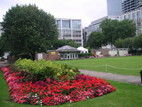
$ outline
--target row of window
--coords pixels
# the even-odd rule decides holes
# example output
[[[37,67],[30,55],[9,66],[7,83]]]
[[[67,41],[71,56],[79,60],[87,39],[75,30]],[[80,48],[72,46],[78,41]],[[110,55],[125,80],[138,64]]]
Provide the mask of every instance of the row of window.
[[[135,12],[131,14],[131,13],[127,15],[124,15],[124,19],[121,15],[120,20],[127,19],[131,19],[129,20],[133,19],[131,20],[136,21],[136,19],[139,20],[141,19],[141,12],[139,11],[137,12]]]
[[[73,21],[69,20],[62,20],[62,21],[61,23],[61,20],[56,20],[56,25],[57,23],[58,28],[71,28],[71,24],[72,26],[72,28],[75,29],[81,29],[81,20],[71,20]],[[62,25],[60,24],[62,23]]]
[[[81,35],[73,35],[73,37],[81,37]]]
[[[63,35],[63,37],[71,37],[71,35]],[[81,37],[81,35],[73,35],[73,37]],[[61,37],[61,36],[62,35],[58,36]]]
[[[81,40],[73,40],[76,42],[81,42]]]

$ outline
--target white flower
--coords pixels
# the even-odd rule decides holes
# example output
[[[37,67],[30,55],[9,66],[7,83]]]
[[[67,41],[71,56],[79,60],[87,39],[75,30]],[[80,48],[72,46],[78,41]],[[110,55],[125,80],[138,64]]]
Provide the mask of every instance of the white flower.
[[[89,96],[86,97],[89,98]]]
[[[72,103],[71,99],[70,102],[71,103]]]

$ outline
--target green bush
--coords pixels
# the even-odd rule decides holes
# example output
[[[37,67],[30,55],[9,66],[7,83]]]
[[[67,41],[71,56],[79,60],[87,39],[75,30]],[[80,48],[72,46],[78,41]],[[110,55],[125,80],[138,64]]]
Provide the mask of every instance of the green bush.
[[[54,64],[50,61],[47,61],[43,59],[41,59],[38,61],[34,60],[36,61],[32,61],[31,59],[19,59],[15,62],[14,66],[18,69],[17,70],[21,72],[24,71],[28,72],[34,79],[34,80],[38,81],[42,81],[40,80],[46,81],[47,78],[49,78],[53,80],[58,80],[61,75],[66,75],[70,78],[68,79],[73,79],[73,78],[75,75],[80,73],[78,69],[77,68],[75,69],[70,69],[72,68],[66,65],[62,65],[59,63],[58,62]]]

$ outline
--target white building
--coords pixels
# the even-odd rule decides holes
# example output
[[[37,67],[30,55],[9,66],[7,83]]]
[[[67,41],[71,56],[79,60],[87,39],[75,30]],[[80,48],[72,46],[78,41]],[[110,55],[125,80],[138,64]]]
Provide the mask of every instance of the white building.
[[[60,18],[56,18],[56,23],[58,27],[59,31],[59,35],[58,39],[62,39],[65,38],[66,40],[71,39],[73,40],[81,46],[83,46],[83,42],[82,29],[82,24],[80,19],[70,19]]]

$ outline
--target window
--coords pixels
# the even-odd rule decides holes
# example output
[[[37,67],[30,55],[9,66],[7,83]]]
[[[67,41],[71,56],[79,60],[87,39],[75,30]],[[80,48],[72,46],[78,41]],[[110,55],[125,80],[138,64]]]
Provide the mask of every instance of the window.
[[[141,22],[138,22],[137,25],[140,26],[141,26]]]
[[[56,20],[56,25],[57,23],[58,28],[61,28],[61,21],[60,20]]]
[[[63,30],[63,32],[62,30],[63,34],[71,34],[71,30]]]
[[[58,30],[59,33],[59,37],[61,37],[61,30]]]
[[[129,20],[131,20],[131,14],[129,14],[128,17]]]
[[[134,13],[133,12],[132,17],[133,21],[136,21],[136,14]]]
[[[72,20],[72,28],[75,29],[81,29],[81,20]]]
[[[140,20],[141,19],[141,15],[139,10],[137,13],[137,20]]]
[[[139,26],[138,31],[141,31],[141,27],[140,28]]]
[[[47,58],[49,58],[48,52],[46,55]]]
[[[124,18],[125,19],[128,17],[125,15]]]
[[[62,20],[62,28],[71,28],[70,20]]]

